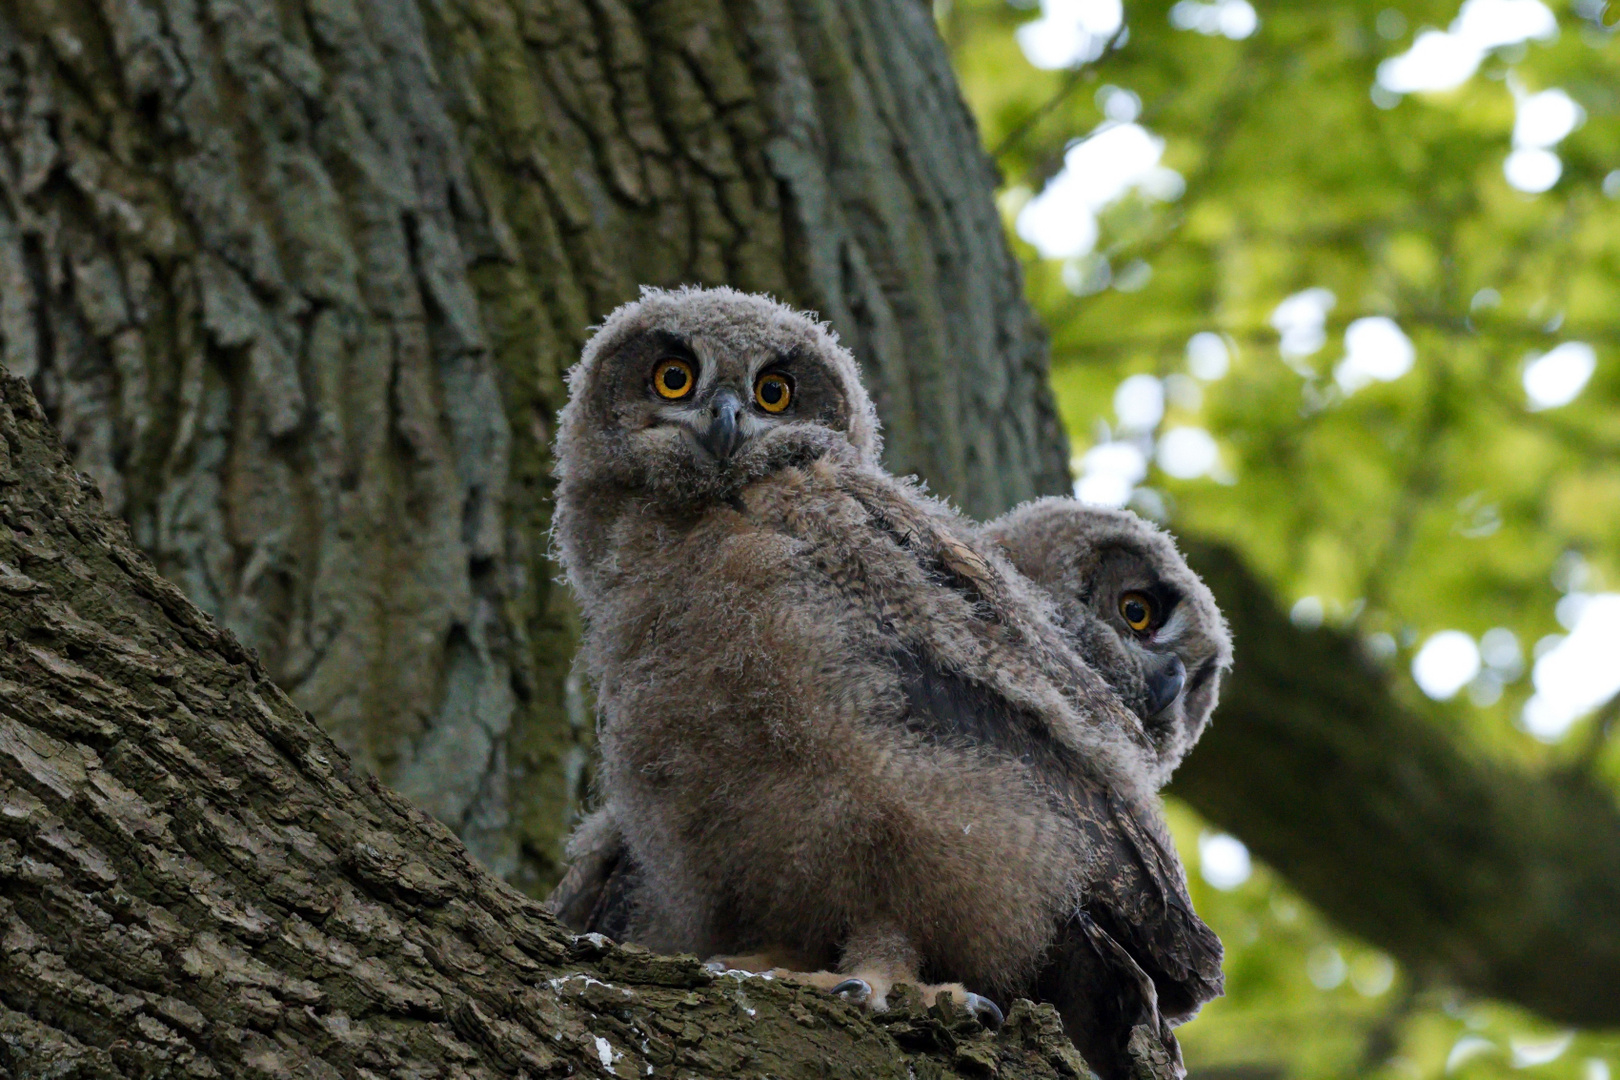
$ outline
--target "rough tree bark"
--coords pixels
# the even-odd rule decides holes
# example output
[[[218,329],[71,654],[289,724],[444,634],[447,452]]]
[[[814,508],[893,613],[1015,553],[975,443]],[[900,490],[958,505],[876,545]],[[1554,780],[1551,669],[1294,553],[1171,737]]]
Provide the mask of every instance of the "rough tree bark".
[[[0,339],[8,367],[30,379],[73,454],[163,573],[261,655],[268,671],[358,761],[455,829],[489,867],[533,892],[553,882],[589,745],[586,711],[568,675],[575,635],[546,550],[550,424],[588,326],[645,284],[729,283],[821,310],[859,355],[889,430],[889,461],[986,513],[1065,485],[1066,447],[1045,383],[1045,354],[989,196],[992,178],[925,6],[914,0],[442,0],[207,0],[14,0],[0,6]]]
[[[104,512],[93,480],[74,472],[23,380],[0,374],[0,909],[0,1074],[17,1080],[248,1076],[273,1078],[630,1076],[924,1078],[997,1074],[1008,1080],[1088,1076],[1050,1007],[1019,1005],[994,1037],[949,1002],[925,1009],[914,993],[878,1025],[831,995],[757,978],[712,977],[695,959],[661,957],[597,937],[572,939],[533,901],[487,873],[445,827],[366,775],[269,679],[261,661],[197,609],[135,549],[127,529]]]

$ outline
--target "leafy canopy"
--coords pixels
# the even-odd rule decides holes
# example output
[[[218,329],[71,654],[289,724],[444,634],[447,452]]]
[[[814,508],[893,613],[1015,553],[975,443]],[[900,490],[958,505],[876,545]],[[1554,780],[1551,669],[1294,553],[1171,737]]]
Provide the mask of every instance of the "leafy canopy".
[[[1051,331],[1054,385],[1075,445],[1081,491],[1238,546],[1307,624],[1324,620],[1353,628],[1413,699],[1457,697],[1445,716],[1478,751],[1541,767],[1584,765],[1620,784],[1620,754],[1600,734],[1603,656],[1619,681],[1620,583],[1620,33],[1620,3],[1591,0],[1547,8],[1537,0],[1319,3],[1182,0],[1178,3],[1047,0],[1045,9],[993,0],[948,0],[936,9],[969,101],[1005,180],[1000,199],[1026,271],[1028,293]],[[1377,953],[1336,933],[1262,867],[1236,882],[1223,863],[1196,897],[1229,944],[1230,993],[1184,1032],[1191,1067],[1246,1064],[1296,1076],[1545,1074],[1606,1080],[1620,1064],[1620,1040],[1585,1034],[1571,1038],[1503,1007],[1454,1000],[1416,985]],[[1190,866],[1213,839],[1187,810],[1172,808]],[[1562,654],[1536,674],[1537,656]]]

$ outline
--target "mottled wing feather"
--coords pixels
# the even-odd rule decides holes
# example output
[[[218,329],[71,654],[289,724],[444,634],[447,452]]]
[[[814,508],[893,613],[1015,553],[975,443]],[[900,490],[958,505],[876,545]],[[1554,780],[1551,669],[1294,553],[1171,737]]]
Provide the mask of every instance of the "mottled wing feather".
[[[1057,1008],[1067,1031],[1087,1062],[1105,1080],[1139,1080],[1143,1077],[1184,1077],[1180,1048],[1171,1028],[1158,1010],[1156,985],[1125,948],[1082,910],[1062,929],[1048,953],[1048,961],[1035,985],[1035,996]]]
[[[1203,1003],[1222,993],[1221,943],[1192,909],[1179,861],[1149,807],[1138,808],[1113,791],[1068,748],[1049,736],[1039,717],[1005,699],[999,692],[911,653],[892,655],[907,702],[907,729],[950,745],[978,747],[1022,761],[1083,833],[1089,858],[1088,891],[1073,927],[1065,928],[1052,962],[1088,985],[1063,989],[1060,972],[1044,971],[1039,980],[1044,992],[1071,998],[1077,991],[1099,992],[1091,983],[1110,983],[1116,996],[1137,997],[1135,977],[1118,956],[1129,956],[1132,968],[1150,978],[1156,1000],[1145,1011],[1175,1024],[1192,1016]],[[1102,937],[1115,944],[1110,949],[1098,946]],[[1120,1016],[1144,1011],[1120,1007]],[[1077,961],[1076,949],[1087,953]]]
[[[1012,757],[1043,773],[1055,764],[1061,749],[1046,733],[1040,718],[1029,710],[1011,704],[998,691],[956,673],[944,671],[929,658],[908,651],[892,653],[887,659],[897,670],[906,701],[904,720],[907,728],[934,741],[963,748],[983,748]]]
[[[1204,1003],[1223,993],[1222,946],[1217,936],[1193,911],[1180,862],[1156,821],[1135,812],[1123,799],[1100,785],[1091,784],[1072,789],[1069,800],[1075,816],[1102,865],[1093,875],[1084,905],[1097,924],[1133,956],[1158,987],[1160,1011],[1174,1024],[1190,1019]]]
[[[848,479],[850,492],[872,517],[875,524],[943,581],[976,604],[988,601],[992,607],[1004,601],[1004,583],[981,553],[943,527],[916,504],[896,497],[893,489],[857,475]]]

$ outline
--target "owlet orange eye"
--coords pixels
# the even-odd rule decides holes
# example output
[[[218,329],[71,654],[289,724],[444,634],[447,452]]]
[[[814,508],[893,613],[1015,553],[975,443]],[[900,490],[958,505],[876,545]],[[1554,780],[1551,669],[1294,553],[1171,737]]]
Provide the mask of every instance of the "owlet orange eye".
[[[758,405],[768,413],[779,413],[786,409],[791,399],[792,391],[788,378],[780,374],[771,373],[763,375],[756,381],[755,398]]]
[[[1128,592],[1119,599],[1119,610],[1121,615],[1132,630],[1139,632],[1147,630],[1153,621],[1154,607],[1152,600],[1141,592]]]
[[[679,400],[688,397],[692,392],[696,382],[695,372],[690,364],[683,360],[674,358],[667,358],[658,362],[653,373],[653,385],[656,392],[663,398],[669,400]]]

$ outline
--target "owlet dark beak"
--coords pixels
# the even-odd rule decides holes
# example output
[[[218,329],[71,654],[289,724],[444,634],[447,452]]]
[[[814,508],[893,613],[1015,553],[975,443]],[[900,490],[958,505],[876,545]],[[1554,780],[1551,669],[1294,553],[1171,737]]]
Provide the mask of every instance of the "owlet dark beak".
[[[737,450],[744,440],[736,419],[743,406],[741,398],[732,390],[723,388],[716,392],[708,407],[708,426],[698,437],[698,443],[718,461],[725,463]]]
[[[1185,684],[1186,670],[1179,656],[1149,653],[1145,676],[1147,695],[1146,712],[1149,717],[1160,713],[1178,698]]]

